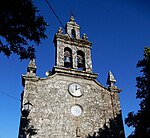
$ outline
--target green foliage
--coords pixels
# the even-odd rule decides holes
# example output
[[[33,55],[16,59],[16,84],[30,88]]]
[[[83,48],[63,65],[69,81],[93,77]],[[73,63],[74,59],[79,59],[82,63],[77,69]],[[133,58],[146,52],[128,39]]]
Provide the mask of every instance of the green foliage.
[[[143,59],[138,61],[137,66],[137,68],[141,68],[140,72],[142,73],[142,76],[140,76],[136,78],[137,83],[136,87],[137,87],[136,99],[137,98],[141,99],[140,105],[139,103],[140,108],[137,112],[136,115],[134,112],[130,112],[125,120],[125,122],[129,127],[132,126],[135,128],[134,132],[128,137],[131,138],[145,138],[150,137],[150,102],[150,47],[146,47],[144,50],[144,57]]]
[[[37,14],[38,12],[36,5],[35,7],[32,0],[1,0],[0,3],[0,53],[5,53],[3,54],[9,57],[12,53],[13,53],[17,54],[20,58],[21,59],[34,58],[35,54],[35,49],[33,45],[31,44],[39,45],[41,41],[41,40],[46,38],[45,32],[47,23],[44,20],[43,16]]]

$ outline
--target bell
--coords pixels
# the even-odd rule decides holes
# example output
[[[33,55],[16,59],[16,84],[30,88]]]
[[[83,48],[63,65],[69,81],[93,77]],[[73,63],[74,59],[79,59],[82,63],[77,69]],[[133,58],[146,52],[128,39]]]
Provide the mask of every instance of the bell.
[[[78,68],[83,68],[84,64],[83,63],[83,59],[79,58],[78,61]]]
[[[67,67],[71,67],[71,58],[69,57],[64,57],[64,66]]]
[[[70,63],[71,62],[70,57],[65,57],[64,60],[65,63]]]

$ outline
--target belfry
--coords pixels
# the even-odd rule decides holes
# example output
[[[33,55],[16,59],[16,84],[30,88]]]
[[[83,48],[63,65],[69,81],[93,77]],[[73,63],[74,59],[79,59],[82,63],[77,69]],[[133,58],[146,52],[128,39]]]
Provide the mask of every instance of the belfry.
[[[24,89],[21,96],[22,100],[21,111],[22,112],[21,116],[19,134],[18,138],[101,138],[125,138],[121,109],[120,105],[119,94],[121,90],[115,85],[116,80],[111,72],[108,73],[107,88],[101,84],[95,79],[99,76],[97,74],[93,73],[92,68],[91,50],[92,44],[84,33],[80,38],[80,27],[75,21],[74,17],[72,15],[69,22],[66,25],[66,29],[64,34],[62,28],[59,28],[57,32],[54,37],[54,44],[56,51],[55,60],[55,64],[51,72],[47,72],[47,76],[45,78],[41,78],[36,75],[36,68],[35,59],[31,60],[28,66],[26,75],[22,75],[22,82]]]

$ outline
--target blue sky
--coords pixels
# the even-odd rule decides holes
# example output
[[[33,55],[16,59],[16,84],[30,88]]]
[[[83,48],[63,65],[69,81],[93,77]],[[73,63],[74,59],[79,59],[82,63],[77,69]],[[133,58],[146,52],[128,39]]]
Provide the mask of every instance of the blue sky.
[[[139,69],[136,68],[136,64],[138,60],[143,58],[143,51],[144,47],[150,45],[150,1],[148,0],[49,0],[49,1],[55,10],[64,25],[69,20],[71,12],[75,17],[75,21],[80,25],[81,29],[81,34],[86,33],[89,40],[93,43],[92,50],[93,72],[99,74],[98,80],[100,80],[100,83],[106,86],[107,74],[110,69],[116,78],[117,82],[116,84],[122,91],[120,94],[120,98],[123,115],[123,119],[127,116],[128,112],[137,110],[139,101],[135,98],[136,88],[136,77],[140,74]],[[16,138],[18,134],[19,123],[20,119],[20,102],[18,99],[20,99],[20,95],[23,90],[21,79],[21,75],[26,73],[27,66],[29,62],[28,60],[20,62],[17,56],[13,54],[9,59],[0,54],[0,138]],[[47,5],[45,0],[36,0],[34,1],[41,13],[45,18],[49,25],[46,32],[48,37],[48,40],[43,40],[41,45],[36,49],[37,53],[36,54],[37,75],[41,77],[45,77],[45,72],[52,69],[54,65],[54,57],[55,51],[53,43],[53,38],[59,27],[61,26],[56,18],[52,12]],[[132,128],[128,128],[125,124],[126,137],[132,130]],[[12,95],[17,99],[14,99],[1,93],[3,92]]]

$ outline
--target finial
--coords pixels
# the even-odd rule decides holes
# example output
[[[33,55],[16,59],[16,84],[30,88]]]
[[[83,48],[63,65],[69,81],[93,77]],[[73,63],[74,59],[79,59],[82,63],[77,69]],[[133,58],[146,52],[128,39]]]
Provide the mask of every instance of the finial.
[[[114,86],[114,83],[116,83],[116,80],[111,71],[108,72],[107,84],[111,86]]]
[[[36,71],[35,59],[31,59],[28,65],[28,69],[27,67],[28,71],[27,69],[28,75],[33,76],[35,75]]]
[[[74,16],[71,16],[70,19],[70,21],[74,22],[75,21]]]
[[[35,61],[35,59],[31,59],[28,65],[28,67],[36,68]]]
[[[62,28],[60,27],[59,26],[58,33],[60,34],[64,33],[63,32]]]
[[[84,32],[82,38],[82,39],[87,40],[88,38],[86,34]]]

